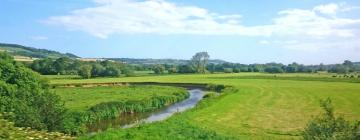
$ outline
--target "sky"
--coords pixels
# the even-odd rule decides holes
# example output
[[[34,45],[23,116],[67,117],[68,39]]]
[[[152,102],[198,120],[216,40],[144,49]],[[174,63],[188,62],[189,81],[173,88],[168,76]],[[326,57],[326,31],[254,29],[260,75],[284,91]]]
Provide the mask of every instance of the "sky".
[[[81,57],[93,58],[97,57],[138,58],[163,58],[190,59],[196,52],[207,51],[212,59],[222,59],[228,61],[246,64],[276,62],[287,64],[294,62],[305,64],[325,64],[340,63],[345,60],[360,61],[360,0],[354,0],[240,0],[133,0],[25,0],[0,0],[0,42],[18,44],[33,47],[73,53]]]

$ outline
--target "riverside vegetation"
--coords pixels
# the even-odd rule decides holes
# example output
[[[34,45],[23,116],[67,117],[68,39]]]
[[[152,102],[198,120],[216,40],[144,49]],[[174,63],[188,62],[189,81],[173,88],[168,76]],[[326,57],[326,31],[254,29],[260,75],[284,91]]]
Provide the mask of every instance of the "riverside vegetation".
[[[65,107],[70,110],[65,119],[64,132],[78,135],[86,132],[86,124],[93,123],[101,120],[114,118],[124,113],[139,113],[146,112],[158,109],[170,104],[186,99],[189,95],[185,89],[172,87],[158,86],[129,86],[124,87],[92,87],[56,88],[54,89],[59,96],[66,102]]]

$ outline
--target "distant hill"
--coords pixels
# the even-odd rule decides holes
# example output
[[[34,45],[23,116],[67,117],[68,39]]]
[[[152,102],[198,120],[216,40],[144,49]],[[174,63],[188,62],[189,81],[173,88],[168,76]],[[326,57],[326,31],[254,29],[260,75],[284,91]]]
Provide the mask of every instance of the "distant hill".
[[[189,60],[179,59],[154,59],[148,58],[150,59],[145,59],[127,58],[104,58],[104,59],[116,61],[131,64],[173,64],[177,65],[181,64],[185,64],[189,63]],[[209,60],[209,64],[210,63],[218,64],[227,63],[226,61],[217,59],[213,59],[215,60]]]
[[[79,58],[79,57],[73,54],[69,53],[62,53],[55,51],[44,49],[39,49],[25,46],[14,44],[12,44],[0,43],[0,51],[5,51],[10,54],[16,57],[14,59],[19,58],[19,60],[24,60],[28,59],[30,62],[32,59],[43,58],[57,58],[62,57]]]
[[[176,65],[185,64],[189,63],[189,60],[179,59],[150,59],[152,58],[147,59],[127,58],[81,58],[76,55],[69,53],[62,53],[55,51],[44,49],[39,49],[31,47],[15,44],[0,43],[0,52],[5,51],[10,54],[14,56],[16,61],[32,61],[41,58],[57,58],[64,57],[77,58],[82,61],[97,61],[110,60],[124,63],[133,64],[171,64]],[[218,64],[227,63],[226,61],[218,59],[212,59],[214,60],[209,60],[209,64],[210,63]]]

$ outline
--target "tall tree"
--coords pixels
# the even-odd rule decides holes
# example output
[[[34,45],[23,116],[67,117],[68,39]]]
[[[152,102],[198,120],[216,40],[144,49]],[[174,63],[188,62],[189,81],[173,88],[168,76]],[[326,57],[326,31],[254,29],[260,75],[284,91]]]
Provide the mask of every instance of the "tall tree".
[[[196,53],[192,58],[191,61],[192,65],[195,69],[197,73],[205,73],[206,71],[206,66],[210,57],[208,53],[206,52],[200,52]]]
[[[78,72],[81,77],[89,79],[87,78],[91,78],[91,73],[92,67],[89,65],[84,65],[82,66],[81,66]]]

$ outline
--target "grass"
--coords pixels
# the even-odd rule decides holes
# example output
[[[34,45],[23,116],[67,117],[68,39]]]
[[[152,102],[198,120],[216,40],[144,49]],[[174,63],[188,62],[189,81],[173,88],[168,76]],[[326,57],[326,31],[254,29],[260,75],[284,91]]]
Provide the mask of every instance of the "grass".
[[[274,74],[250,73],[241,73],[239,74],[222,74],[190,75],[174,75],[143,77],[104,78],[80,80],[72,79],[55,79],[50,82],[54,84],[63,83],[95,83],[99,82],[103,83],[108,82],[150,82],[203,83],[223,84],[235,87],[237,91],[215,99],[204,101],[202,107],[198,109],[184,113],[186,117],[181,117],[184,115],[178,115],[169,120],[188,121],[187,126],[178,126],[185,128],[189,125],[209,131],[213,131],[220,135],[229,136],[244,139],[249,138],[254,139],[298,139],[301,131],[312,116],[318,115],[321,111],[319,107],[319,100],[330,97],[333,101],[337,115],[340,115],[349,120],[360,120],[360,86],[357,79],[334,78],[331,74],[277,74],[277,78],[274,78]],[[98,134],[103,136],[107,134],[117,137],[115,131],[120,131],[117,133],[129,133],[129,135],[139,133],[134,129],[129,130],[112,130],[110,133]],[[167,121],[154,124],[143,129],[162,126],[162,123],[170,123]],[[182,128],[168,128],[176,131]],[[155,131],[153,135],[162,135]],[[152,135],[152,133],[144,133],[144,135]],[[164,135],[164,139],[168,135]]]
[[[98,104],[106,102],[111,102],[115,101],[117,102],[136,101],[140,101],[149,99],[154,97],[167,96],[167,97],[178,96],[176,93],[184,92],[184,89],[177,88],[173,87],[159,86],[116,86],[114,87],[84,87],[62,88],[55,88],[54,90],[65,102],[65,107],[73,111],[85,111]]]

